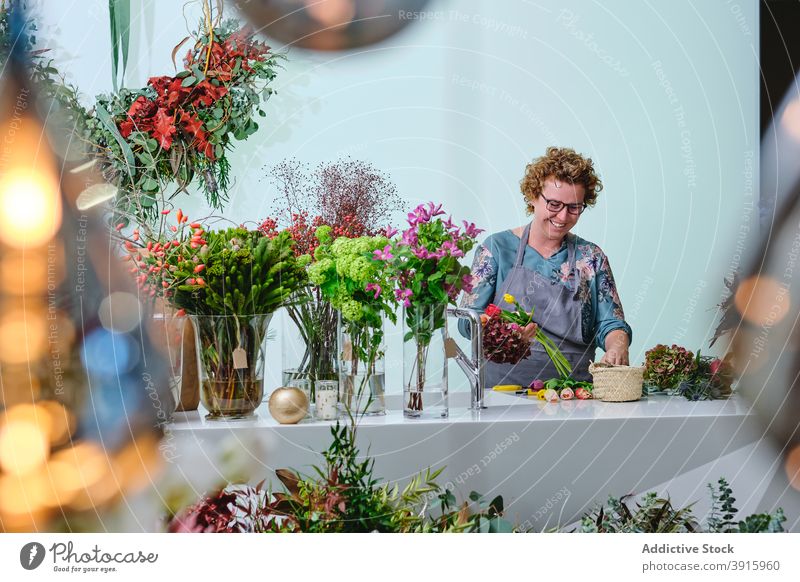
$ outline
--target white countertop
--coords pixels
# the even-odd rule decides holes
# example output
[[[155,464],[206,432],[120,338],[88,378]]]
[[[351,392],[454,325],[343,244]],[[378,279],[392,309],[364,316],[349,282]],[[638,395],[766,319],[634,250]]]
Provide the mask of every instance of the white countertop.
[[[440,419],[426,419],[406,418],[400,409],[390,409],[385,416],[362,417],[361,426],[374,426],[395,425],[416,426],[424,424],[520,422],[539,422],[614,419],[696,417],[746,416],[750,407],[737,396],[724,400],[691,402],[679,397],[653,395],[639,401],[618,403],[593,400],[575,400],[552,403],[541,401],[534,397],[487,391],[485,409],[478,411],[469,410],[466,406],[469,395],[463,392],[452,394],[449,418]],[[205,420],[205,410],[175,413],[171,428],[176,431],[187,430],[228,430],[261,428],[306,429],[316,426],[327,427],[336,421],[305,420],[296,425],[281,425],[271,417],[265,402],[257,410],[254,418],[230,421]],[[387,397],[387,405],[399,405],[399,394]]]

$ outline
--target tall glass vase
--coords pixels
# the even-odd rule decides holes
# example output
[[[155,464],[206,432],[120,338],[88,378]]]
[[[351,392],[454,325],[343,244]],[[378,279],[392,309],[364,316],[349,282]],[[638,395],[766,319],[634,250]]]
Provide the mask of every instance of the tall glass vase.
[[[282,384],[287,387],[292,380],[302,379],[309,381],[311,403],[315,400],[315,383],[320,380],[338,381],[339,377],[337,350],[337,335],[338,313],[327,301],[314,299],[287,307],[282,344]]]
[[[438,305],[414,305],[404,308],[403,313],[404,328],[403,359],[404,413],[406,417],[425,418],[443,418],[449,416],[447,357],[445,348],[447,335],[446,303]]]
[[[170,404],[168,414],[172,414],[178,406],[181,400],[183,357],[183,336],[186,316],[176,316],[176,310],[163,305],[160,310],[153,313],[152,324],[149,329],[151,338],[155,346],[159,348],[169,365],[170,394],[173,400]]]
[[[339,315],[339,357],[340,407],[354,417],[366,415],[382,415],[386,413],[385,396],[385,344],[384,321],[382,317],[373,322],[360,321],[355,323],[344,319]]]
[[[195,329],[197,350],[200,372],[201,400],[208,412],[207,419],[236,419],[250,417],[262,401],[265,364],[265,341],[272,314],[253,315],[190,316]]]

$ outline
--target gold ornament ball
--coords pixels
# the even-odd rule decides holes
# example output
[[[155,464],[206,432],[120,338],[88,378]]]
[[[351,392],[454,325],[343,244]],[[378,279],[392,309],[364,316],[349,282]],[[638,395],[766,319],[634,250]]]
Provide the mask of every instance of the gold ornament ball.
[[[305,417],[309,407],[309,401],[305,392],[298,388],[294,387],[280,387],[272,392],[268,402],[268,408],[270,413],[275,420],[282,424],[296,424]]]

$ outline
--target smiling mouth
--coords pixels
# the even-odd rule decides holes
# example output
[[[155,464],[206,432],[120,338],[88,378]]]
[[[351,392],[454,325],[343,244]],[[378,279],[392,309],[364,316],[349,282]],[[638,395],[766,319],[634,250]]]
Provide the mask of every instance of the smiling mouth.
[[[559,229],[564,228],[566,225],[566,223],[559,223],[550,219],[549,221],[552,226]]]

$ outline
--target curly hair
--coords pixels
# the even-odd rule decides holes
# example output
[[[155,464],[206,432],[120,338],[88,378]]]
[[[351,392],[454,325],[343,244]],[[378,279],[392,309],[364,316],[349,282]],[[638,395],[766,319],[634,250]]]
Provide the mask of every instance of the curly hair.
[[[592,160],[584,157],[570,148],[560,148],[551,146],[546,151],[545,155],[538,158],[526,166],[525,174],[520,184],[528,209],[528,215],[533,212],[532,202],[542,193],[546,178],[553,176],[564,182],[583,185],[585,189],[585,195],[584,202],[589,206],[593,206],[596,202],[598,193],[603,189],[602,182],[595,172]]]

